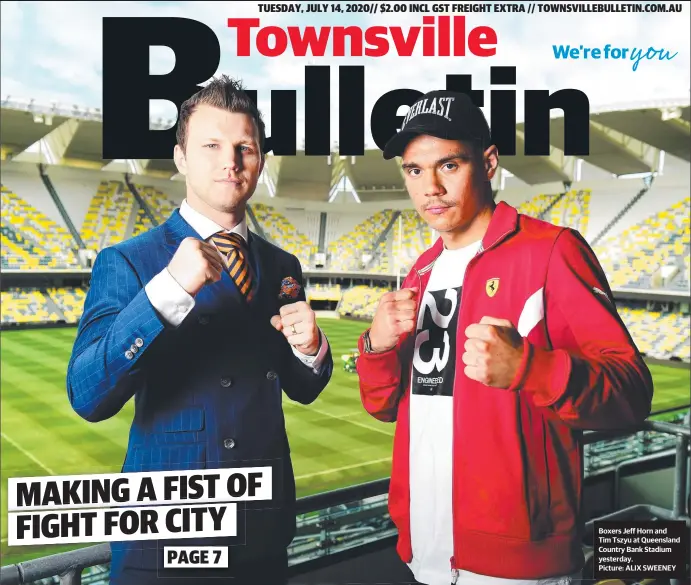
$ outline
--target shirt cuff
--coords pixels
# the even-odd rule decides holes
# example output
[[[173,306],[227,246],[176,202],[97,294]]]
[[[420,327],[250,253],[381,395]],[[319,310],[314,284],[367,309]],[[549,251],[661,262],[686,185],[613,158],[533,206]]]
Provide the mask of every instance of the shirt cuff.
[[[195,300],[172,276],[166,268],[158,274],[145,286],[145,290],[151,304],[168,324],[177,327],[180,325],[195,305]]]
[[[298,359],[304,364],[312,368],[315,374],[319,374],[329,347],[327,338],[320,328],[320,347],[318,353],[314,356],[308,356],[302,353],[294,347],[292,347],[293,352]]]

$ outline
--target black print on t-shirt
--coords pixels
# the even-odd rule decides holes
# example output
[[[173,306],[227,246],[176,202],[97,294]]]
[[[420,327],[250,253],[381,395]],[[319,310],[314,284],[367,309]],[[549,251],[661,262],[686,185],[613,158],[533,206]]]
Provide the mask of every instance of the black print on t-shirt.
[[[422,300],[419,312],[412,371],[412,393],[417,395],[440,396],[453,396],[456,350],[456,334],[461,287],[435,291],[426,291]]]

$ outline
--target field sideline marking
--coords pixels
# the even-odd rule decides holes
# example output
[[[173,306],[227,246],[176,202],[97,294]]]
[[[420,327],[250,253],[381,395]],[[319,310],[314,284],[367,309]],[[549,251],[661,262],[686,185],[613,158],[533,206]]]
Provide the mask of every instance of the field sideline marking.
[[[391,437],[395,434],[384,429],[373,427],[357,421],[345,420],[345,417],[354,415],[354,412],[347,413],[343,415],[336,415],[311,406],[312,405],[305,405],[298,403],[289,403],[292,406],[301,407],[308,409],[324,416],[347,422],[354,425],[359,426],[368,430],[381,433]]]
[[[391,461],[391,457],[383,458],[360,463],[353,464],[346,466],[326,470],[318,472],[296,476],[295,481],[305,479],[321,475],[338,472],[361,467],[369,465]]]
[[[48,475],[54,476],[58,475],[49,468],[42,463],[33,455],[22,447],[3,432],[0,432],[0,435],[15,447],[37,464],[48,473]]]

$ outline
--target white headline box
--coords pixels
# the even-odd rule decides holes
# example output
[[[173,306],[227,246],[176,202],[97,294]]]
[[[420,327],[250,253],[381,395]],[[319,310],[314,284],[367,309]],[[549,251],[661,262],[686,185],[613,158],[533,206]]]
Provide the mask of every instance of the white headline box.
[[[12,478],[8,480],[8,511],[95,508],[144,505],[217,503],[235,501],[272,500],[272,468],[268,466],[227,469],[216,469],[61,476],[45,477]]]
[[[237,503],[217,505],[195,505],[121,508],[74,511],[33,512],[29,511],[8,513],[8,546],[54,544],[91,543],[101,542],[216,537],[237,535]]]
[[[214,547],[210,546],[206,547],[164,547],[164,568],[228,568],[229,564],[228,551],[228,547]]]

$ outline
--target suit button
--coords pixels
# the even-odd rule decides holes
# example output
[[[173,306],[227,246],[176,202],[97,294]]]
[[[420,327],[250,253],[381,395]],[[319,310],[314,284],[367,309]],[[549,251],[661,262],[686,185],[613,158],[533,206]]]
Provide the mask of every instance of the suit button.
[[[221,385],[226,388],[232,386],[233,382],[231,378],[225,378],[225,377],[221,379]]]
[[[134,355],[132,351],[128,350],[125,353],[125,357],[129,360],[133,359]]]
[[[209,322],[209,317],[205,315],[203,315],[198,318],[198,322],[202,325],[207,325]]]
[[[134,354],[136,354],[139,350],[139,349],[134,343],[129,350]]]
[[[137,338],[135,341],[135,345],[139,347],[142,347],[144,343],[142,339],[141,338]]]
[[[276,379],[277,377],[277,373],[271,370],[268,373],[267,371],[266,377],[267,379],[272,381]]]
[[[224,440],[224,447],[227,449],[233,449],[235,445],[235,441],[231,438]]]

